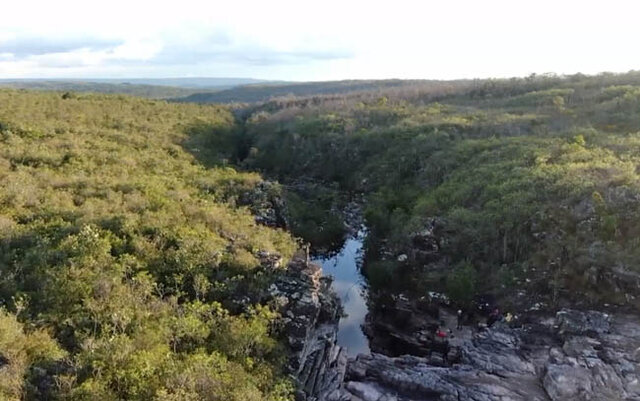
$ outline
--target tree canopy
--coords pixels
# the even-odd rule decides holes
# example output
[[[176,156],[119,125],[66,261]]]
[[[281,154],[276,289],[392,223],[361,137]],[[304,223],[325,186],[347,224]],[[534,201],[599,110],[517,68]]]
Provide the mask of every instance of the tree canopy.
[[[261,251],[291,257],[296,244],[287,232],[257,224],[247,205],[239,202],[262,181],[258,174],[242,173],[224,165],[222,149],[201,149],[217,167],[206,167],[195,158],[201,150],[193,139],[205,131],[221,148],[233,129],[234,119],[227,109],[213,106],[181,105],[122,96],[76,95],[0,90],[0,304],[0,356],[0,390],[4,399],[125,400],[288,400],[291,386],[281,372],[282,354],[271,327],[276,313],[261,302],[261,295],[275,274],[260,264]]]

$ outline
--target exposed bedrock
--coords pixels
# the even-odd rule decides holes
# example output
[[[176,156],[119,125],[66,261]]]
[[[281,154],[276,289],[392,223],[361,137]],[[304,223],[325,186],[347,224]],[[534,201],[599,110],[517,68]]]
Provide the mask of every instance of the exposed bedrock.
[[[604,312],[564,309],[553,315],[535,311],[522,316],[518,328],[499,322],[485,330],[473,333],[469,327],[453,331],[446,360],[428,337],[431,324],[449,319],[444,310],[435,318],[427,311],[407,307],[411,328],[424,326],[425,330],[401,330],[389,323],[388,331],[397,333],[395,341],[404,344],[403,352],[412,355],[391,356],[375,353],[348,360],[345,350],[337,345],[338,321],[341,315],[339,300],[331,289],[331,280],[322,276],[321,267],[296,257],[288,266],[287,273],[272,286],[271,294],[281,306],[283,329],[290,352],[288,369],[299,385],[298,400],[319,401],[418,401],[437,400],[448,401],[575,400],[579,401],[640,400],[640,317],[623,313],[608,314]],[[418,333],[414,341],[409,340],[408,332]],[[394,313],[394,319],[404,319],[401,313]]]
[[[297,395],[298,400],[325,400],[328,394],[333,392],[340,387],[343,381],[347,363],[346,351],[337,344],[338,322],[342,311],[338,298],[330,287],[332,279],[322,276],[321,268],[317,264],[309,263],[303,258],[297,258],[290,263],[286,275],[278,280],[272,287],[272,294],[282,306],[283,328],[290,351],[288,367],[290,373],[297,382],[300,390]]]
[[[473,336],[459,345],[461,358],[459,363],[446,367],[436,366],[430,358],[412,356],[388,357],[380,354],[362,355],[349,362],[344,385],[326,398],[331,401],[450,400],[462,401],[519,400],[640,400],[640,320],[637,316],[624,315],[610,316],[600,312],[563,310],[549,318],[539,317],[520,328],[511,328],[501,323]]]

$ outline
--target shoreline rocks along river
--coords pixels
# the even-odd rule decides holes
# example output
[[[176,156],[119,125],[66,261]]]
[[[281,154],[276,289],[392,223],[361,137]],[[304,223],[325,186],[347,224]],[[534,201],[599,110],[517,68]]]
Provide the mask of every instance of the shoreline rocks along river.
[[[284,330],[291,353],[289,370],[299,385],[298,399],[310,401],[417,401],[440,400],[446,401],[573,400],[640,400],[640,317],[628,314],[610,314],[594,311],[560,310],[555,315],[533,314],[525,318],[521,327],[513,328],[501,323],[458,342],[459,360],[451,366],[442,366],[437,359],[410,355],[391,357],[376,353],[348,358],[345,350],[336,343],[341,308],[337,297],[330,288],[330,278],[323,277],[320,267],[300,258],[290,263],[287,275],[274,285],[272,295],[283,300]]]

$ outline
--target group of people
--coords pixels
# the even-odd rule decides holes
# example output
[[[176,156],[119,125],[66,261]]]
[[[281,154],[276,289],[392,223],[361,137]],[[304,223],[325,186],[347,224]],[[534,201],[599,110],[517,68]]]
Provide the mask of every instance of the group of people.
[[[479,328],[484,328],[491,327],[497,322],[503,321],[509,324],[518,318],[509,312],[503,315],[500,310],[498,306],[492,308],[487,317],[485,325],[479,324]],[[458,330],[462,328],[462,324],[464,319],[463,312],[460,308],[457,312],[457,328]]]
[[[433,352],[441,353],[444,364],[448,364],[448,358],[451,348],[449,342],[449,338],[453,336],[453,331],[450,329],[446,329],[443,321],[441,324],[434,329],[433,336],[433,344],[430,349],[429,358]],[[486,328],[493,326],[496,322],[503,321],[510,323],[514,320],[514,316],[510,313],[503,315],[498,306],[492,308],[487,317],[486,321],[486,325],[479,325],[480,330]],[[456,330],[462,330],[466,315],[462,309],[458,309],[456,315]]]
[[[491,327],[494,323],[501,321],[503,321],[509,324],[518,319],[518,317],[513,315],[509,312],[504,315],[500,313],[500,309],[496,308],[492,310],[492,311],[489,315],[487,321],[487,327]]]

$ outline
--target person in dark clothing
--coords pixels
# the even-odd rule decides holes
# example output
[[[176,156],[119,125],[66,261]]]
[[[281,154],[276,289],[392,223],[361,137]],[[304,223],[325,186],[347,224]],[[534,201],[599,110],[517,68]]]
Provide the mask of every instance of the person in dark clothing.
[[[441,354],[443,362],[446,364],[448,363],[448,355],[450,351],[450,345],[448,340],[441,340],[433,343],[429,349],[428,356],[430,359],[434,351]]]
[[[447,340],[446,339],[442,345],[441,350],[443,362],[446,366],[449,363],[448,356],[450,349],[449,341]]]
[[[500,320],[500,313],[499,308],[495,308],[490,314],[487,320],[487,326],[490,327],[497,321]]]
[[[462,321],[463,313],[461,309],[458,309],[457,314],[457,321],[456,329],[459,330],[462,328]]]

